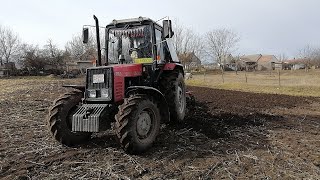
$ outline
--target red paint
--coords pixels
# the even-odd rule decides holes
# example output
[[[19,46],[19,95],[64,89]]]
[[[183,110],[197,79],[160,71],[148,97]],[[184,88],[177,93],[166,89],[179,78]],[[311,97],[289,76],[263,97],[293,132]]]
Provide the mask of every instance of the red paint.
[[[123,100],[124,96],[124,91],[125,93],[124,88],[125,88],[124,85],[125,87],[124,82],[124,77],[114,76],[114,100],[115,102],[119,102],[119,101]]]
[[[141,76],[142,74],[142,64],[120,64],[118,65],[114,65],[113,68],[114,76],[125,77],[134,77]]]
[[[165,63],[164,70],[172,70],[176,67],[176,63],[167,63],[166,65]]]
[[[113,67],[114,77],[114,98],[115,102],[119,102],[119,101],[123,100],[124,96],[125,88],[125,77],[134,77],[141,76],[142,74],[142,64],[121,64],[112,66]]]

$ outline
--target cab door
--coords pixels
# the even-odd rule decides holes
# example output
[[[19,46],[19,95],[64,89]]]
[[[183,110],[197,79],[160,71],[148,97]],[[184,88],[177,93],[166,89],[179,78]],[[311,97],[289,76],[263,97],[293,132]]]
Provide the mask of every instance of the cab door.
[[[165,63],[164,50],[164,43],[162,39],[162,28],[160,26],[156,25],[155,26],[155,47],[156,45],[155,52],[156,52],[155,55],[156,55],[155,57],[158,65],[159,64],[163,64]]]

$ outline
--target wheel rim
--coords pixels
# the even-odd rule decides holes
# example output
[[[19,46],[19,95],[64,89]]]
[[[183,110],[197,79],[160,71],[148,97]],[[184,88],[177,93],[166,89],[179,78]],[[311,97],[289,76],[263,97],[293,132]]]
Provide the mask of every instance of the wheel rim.
[[[138,116],[137,125],[137,133],[139,138],[142,139],[146,138],[150,133],[152,128],[152,125],[154,117],[151,110],[144,109]]]
[[[178,84],[177,96],[178,98],[178,102],[179,108],[178,108],[180,113],[182,113],[184,110],[184,105],[185,101],[184,96],[183,86],[181,82]]]

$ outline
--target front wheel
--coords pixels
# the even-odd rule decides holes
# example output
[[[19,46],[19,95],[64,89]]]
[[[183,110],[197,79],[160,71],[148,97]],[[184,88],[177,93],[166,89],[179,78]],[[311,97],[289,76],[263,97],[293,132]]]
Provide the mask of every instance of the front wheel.
[[[128,98],[124,99],[124,103],[119,106],[119,112],[115,115],[116,123],[116,133],[120,143],[123,148],[127,152],[131,154],[136,154],[144,152],[151,147],[157,136],[159,132],[160,126],[160,118],[161,120],[159,109],[153,99],[143,95],[132,95]]]
[[[73,91],[65,94],[59,98],[55,100],[52,106],[49,111],[48,123],[48,127],[51,133],[56,140],[65,145],[70,146],[71,146],[83,143],[90,139],[92,133],[82,132],[74,132],[71,130],[72,124],[71,126],[72,116],[74,114],[77,109],[77,105],[81,102],[82,94],[82,93],[77,91]]]

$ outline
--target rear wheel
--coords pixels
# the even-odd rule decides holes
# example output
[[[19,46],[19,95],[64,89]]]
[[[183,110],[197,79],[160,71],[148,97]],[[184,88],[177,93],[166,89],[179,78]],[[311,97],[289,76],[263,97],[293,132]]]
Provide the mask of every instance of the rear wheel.
[[[165,74],[160,83],[160,87],[166,98],[169,108],[171,121],[176,122],[180,122],[184,120],[186,108],[186,89],[183,75],[180,71],[176,70],[166,74]]]
[[[48,120],[48,127],[51,133],[56,140],[65,145],[70,146],[71,146],[83,143],[90,139],[92,133],[80,132],[72,132],[71,128],[72,116],[75,112],[77,110],[77,106],[81,100],[82,96],[82,93],[77,91],[73,91],[63,95],[63,96],[55,100],[51,108],[50,108]]]
[[[115,115],[116,123],[116,133],[120,143],[126,152],[133,154],[141,153],[145,151],[151,147],[157,136],[159,132],[160,126],[160,113],[156,103],[153,102],[153,99],[143,95],[132,95],[128,98],[125,99],[123,104],[119,106],[119,112]]]

